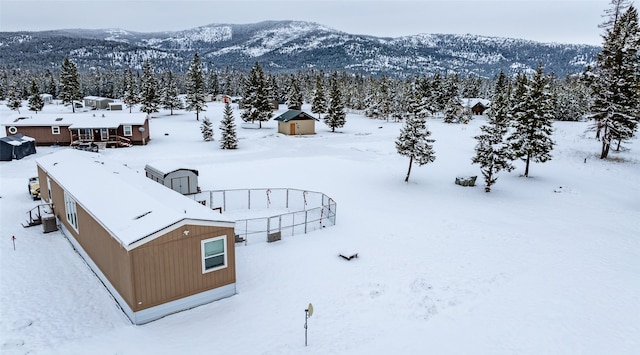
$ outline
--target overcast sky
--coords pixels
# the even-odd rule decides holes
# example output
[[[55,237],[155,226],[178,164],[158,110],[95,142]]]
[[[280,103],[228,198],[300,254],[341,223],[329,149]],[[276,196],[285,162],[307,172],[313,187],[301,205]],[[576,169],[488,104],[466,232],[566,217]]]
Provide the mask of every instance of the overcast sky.
[[[338,30],[354,34],[365,34],[383,37],[395,37],[425,33],[475,34],[479,35],[520,38],[543,42],[576,43],[601,45],[602,29],[597,27],[603,20],[604,10],[609,7],[610,0],[514,0],[492,1],[488,0],[444,1],[425,0],[407,1],[381,1],[348,0],[336,1],[317,0],[261,1],[235,0],[220,1],[214,0],[82,0],[68,1],[46,0],[0,0],[0,31],[32,31],[73,28],[99,29],[104,28],[117,28],[133,31],[145,32],[182,30],[214,23],[241,24],[252,23],[268,20],[299,20],[316,22]]]

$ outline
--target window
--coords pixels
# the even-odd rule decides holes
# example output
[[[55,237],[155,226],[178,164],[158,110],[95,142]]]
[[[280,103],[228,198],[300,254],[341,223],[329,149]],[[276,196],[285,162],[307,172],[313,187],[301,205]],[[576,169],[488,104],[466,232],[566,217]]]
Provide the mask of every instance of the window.
[[[124,136],[132,136],[132,126],[130,125],[125,125],[124,127],[123,125]]]
[[[51,128],[52,130],[52,134],[56,135],[60,134],[60,127],[58,126],[53,126]]]
[[[227,255],[225,251],[226,245],[226,236],[219,236],[202,241],[203,273],[205,273],[221,269],[227,267]]]
[[[64,195],[66,215],[66,219],[76,232],[78,232],[78,223],[77,214],[76,201],[69,195],[65,191]]]

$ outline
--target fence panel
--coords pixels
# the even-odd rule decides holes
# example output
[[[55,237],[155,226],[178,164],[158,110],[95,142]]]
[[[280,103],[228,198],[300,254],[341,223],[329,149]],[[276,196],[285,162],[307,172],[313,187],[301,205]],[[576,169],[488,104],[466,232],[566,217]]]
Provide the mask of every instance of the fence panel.
[[[235,233],[247,243],[266,241],[267,235],[271,233],[280,232],[282,237],[306,233],[335,224],[336,204],[330,197],[318,192],[284,188],[262,188],[260,189],[245,189],[206,191],[190,196],[195,200],[208,206],[213,209],[220,208],[224,212],[240,212],[247,210],[267,211],[269,210],[294,211],[271,216],[236,220]]]

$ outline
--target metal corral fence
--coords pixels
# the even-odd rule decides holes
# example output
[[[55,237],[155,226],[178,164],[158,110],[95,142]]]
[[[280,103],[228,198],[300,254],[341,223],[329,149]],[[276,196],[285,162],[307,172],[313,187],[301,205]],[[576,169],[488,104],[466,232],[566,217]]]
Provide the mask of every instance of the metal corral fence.
[[[271,241],[278,240],[282,236],[290,236],[309,232],[329,226],[335,225],[336,215],[336,201],[322,193],[311,191],[288,188],[261,188],[257,189],[243,189],[204,191],[189,196],[198,202],[222,213],[226,212],[235,215],[249,215],[261,214],[266,216],[236,219],[235,224],[236,242],[242,242],[266,240]]]

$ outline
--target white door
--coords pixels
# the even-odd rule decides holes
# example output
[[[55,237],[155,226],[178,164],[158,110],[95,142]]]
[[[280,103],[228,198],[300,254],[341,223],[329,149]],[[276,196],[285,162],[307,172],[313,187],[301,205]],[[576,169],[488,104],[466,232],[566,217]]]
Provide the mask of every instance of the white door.
[[[179,192],[183,194],[187,194],[190,193],[189,188],[189,181],[188,177],[184,176],[186,177],[181,177],[171,178],[171,188],[174,190]]]

